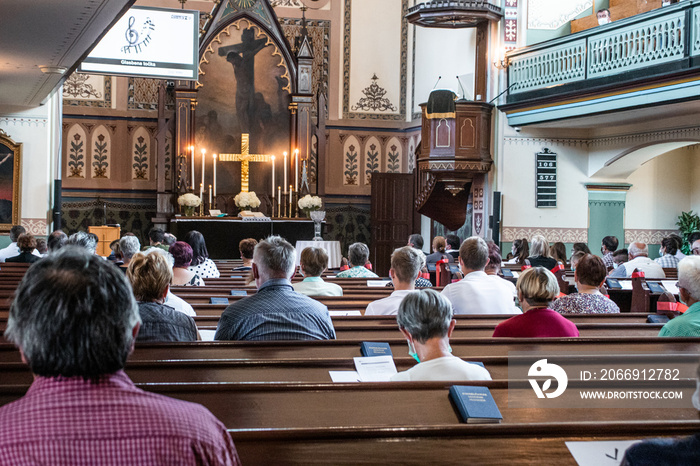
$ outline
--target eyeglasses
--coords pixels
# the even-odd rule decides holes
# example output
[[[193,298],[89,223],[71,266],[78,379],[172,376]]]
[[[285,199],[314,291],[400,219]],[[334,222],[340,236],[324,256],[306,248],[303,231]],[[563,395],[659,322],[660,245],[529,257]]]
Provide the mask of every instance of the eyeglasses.
[[[678,280],[675,284],[675,287],[678,289],[682,289],[680,288],[686,289],[682,286],[681,286],[679,281]]]

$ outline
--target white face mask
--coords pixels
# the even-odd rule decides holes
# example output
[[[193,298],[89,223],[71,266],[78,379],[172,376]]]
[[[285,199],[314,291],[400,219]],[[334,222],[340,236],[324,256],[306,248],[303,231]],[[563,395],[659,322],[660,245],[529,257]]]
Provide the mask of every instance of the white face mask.
[[[693,395],[692,398],[692,403],[695,408],[696,409],[700,411],[700,380],[696,381],[696,390]]]
[[[611,20],[607,17],[599,17],[598,20],[598,24],[600,25],[604,25],[609,23],[610,21]]]

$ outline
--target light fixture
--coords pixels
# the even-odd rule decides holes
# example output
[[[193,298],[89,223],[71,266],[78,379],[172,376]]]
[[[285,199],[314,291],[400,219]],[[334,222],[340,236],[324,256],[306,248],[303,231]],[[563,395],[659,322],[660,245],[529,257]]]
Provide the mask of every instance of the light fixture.
[[[37,67],[41,70],[42,73],[47,74],[56,74],[63,75],[67,72],[67,68],[63,67],[53,66],[44,65],[46,66],[41,66]]]

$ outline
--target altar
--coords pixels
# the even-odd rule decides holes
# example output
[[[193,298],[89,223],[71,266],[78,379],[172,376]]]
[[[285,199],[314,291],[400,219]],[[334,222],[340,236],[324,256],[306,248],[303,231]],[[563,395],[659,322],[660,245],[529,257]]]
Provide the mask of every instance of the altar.
[[[265,221],[250,221],[235,217],[182,217],[176,216],[171,219],[169,225],[169,231],[181,241],[189,231],[197,230],[204,236],[209,254],[211,259],[240,259],[240,253],[238,247],[240,240],[247,238],[253,238],[259,241],[271,235],[280,235],[293,245],[299,241],[310,240],[314,237],[314,222],[308,219],[300,218],[275,218]]]

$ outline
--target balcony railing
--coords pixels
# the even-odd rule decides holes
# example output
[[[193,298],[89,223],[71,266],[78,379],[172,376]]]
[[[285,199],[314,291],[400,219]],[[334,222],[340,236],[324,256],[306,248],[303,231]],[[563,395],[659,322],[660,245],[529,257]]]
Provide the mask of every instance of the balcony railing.
[[[556,94],[560,96],[588,92],[595,88],[602,88],[675,74],[694,69],[700,73],[700,0],[687,0],[672,6],[662,8],[568,36],[514,51],[509,54],[508,80],[510,88],[507,100],[507,105],[527,102],[551,96],[552,87],[556,86]]]

